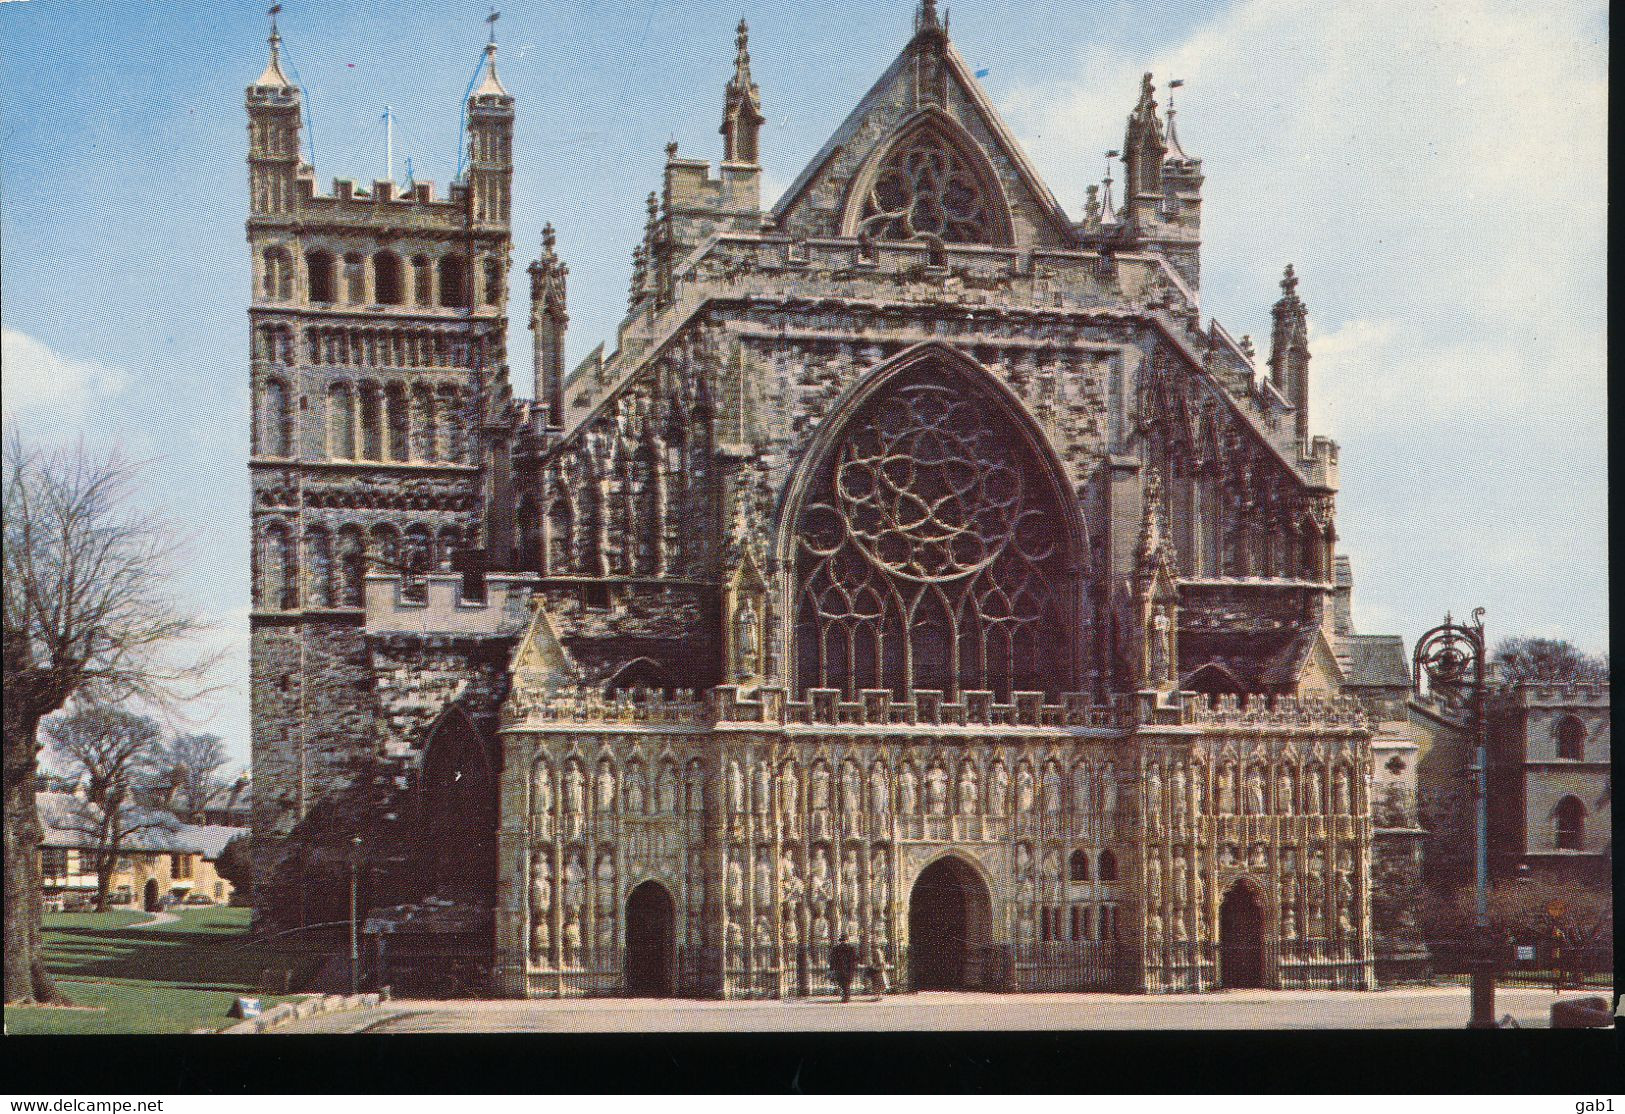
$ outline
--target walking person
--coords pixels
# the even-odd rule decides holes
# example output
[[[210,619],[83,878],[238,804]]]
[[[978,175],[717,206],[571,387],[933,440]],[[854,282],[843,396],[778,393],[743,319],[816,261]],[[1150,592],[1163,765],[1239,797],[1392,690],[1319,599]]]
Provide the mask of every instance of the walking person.
[[[889,991],[889,983],[887,972],[889,967],[884,950],[878,943],[872,943],[870,949],[869,962],[864,969],[871,993],[875,995],[877,1001],[882,999]]]
[[[850,1001],[851,986],[858,967],[858,952],[848,935],[830,950],[829,960],[831,973],[841,992],[841,1000],[844,1004]]]

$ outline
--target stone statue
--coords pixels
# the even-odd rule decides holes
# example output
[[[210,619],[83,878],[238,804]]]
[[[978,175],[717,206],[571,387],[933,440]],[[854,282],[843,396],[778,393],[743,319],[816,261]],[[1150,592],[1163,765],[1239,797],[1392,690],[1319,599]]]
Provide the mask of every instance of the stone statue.
[[[800,785],[797,769],[793,763],[787,762],[780,767],[779,776],[779,791],[781,807],[786,816],[796,816],[799,812],[799,795]]]
[[[1062,786],[1059,765],[1052,760],[1045,763],[1043,781],[1044,812],[1050,816],[1058,815],[1062,810]]]
[[[1160,942],[1163,937],[1163,920],[1159,911],[1154,908],[1150,911],[1147,920],[1147,938],[1154,942]]]
[[[1227,762],[1220,770],[1218,789],[1218,810],[1220,814],[1234,814],[1236,802],[1234,787],[1235,773],[1235,768],[1233,764]]]
[[[1105,815],[1109,817],[1117,810],[1117,802],[1118,788],[1114,763],[1109,760],[1104,765],[1101,774],[1102,810]]]
[[[764,908],[772,904],[772,870],[769,851],[763,848],[758,850],[754,865],[753,876],[755,891],[755,903],[758,908]]]
[[[975,815],[978,811],[978,796],[976,768],[969,759],[962,763],[958,787],[959,791],[958,812],[963,815]]]
[[[1277,807],[1281,813],[1289,815],[1294,811],[1293,802],[1295,793],[1291,768],[1283,764],[1278,770],[1276,791]]]
[[[1188,903],[1189,891],[1189,873],[1187,861],[1183,852],[1177,852],[1174,858],[1172,869],[1172,884],[1174,905],[1182,907]]]
[[[674,763],[668,760],[662,764],[657,781],[658,810],[664,815],[675,815],[678,810],[677,776]]]
[[[1090,810],[1092,803],[1092,795],[1090,790],[1089,773],[1088,766],[1082,762],[1078,762],[1072,768],[1072,808],[1075,813],[1085,813]]]
[[[1338,870],[1337,875],[1337,899],[1340,906],[1346,907],[1352,905],[1354,895],[1349,873],[1345,870]]]
[[[1351,815],[1351,786],[1352,772],[1345,766],[1340,766],[1333,782],[1334,796],[1334,812],[1338,815]]]
[[[1053,848],[1045,851],[1042,859],[1041,870],[1041,877],[1045,896],[1051,900],[1058,898],[1060,891],[1060,869],[1058,853]]]
[[[686,784],[686,809],[690,816],[699,817],[704,811],[704,798],[705,776],[703,764],[696,758],[688,764]]]
[[[1010,780],[1008,770],[1002,760],[995,760],[991,769],[988,799],[988,813],[993,816],[1004,816],[1007,808]]]
[[[1174,767],[1170,782],[1172,813],[1176,820],[1184,820],[1189,809],[1189,786],[1185,764],[1178,761]]]
[[[565,966],[579,966],[582,942],[580,923],[575,913],[571,912],[568,916],[564,925],[563,933],[564,953],[563,961]]]
[[[738,909],[744,905],[744,878],[742,865],[737,856],[729,855],[726,870],[726,887],[728,904],[730,908]]]
[[[567,768],[565,779],[565,806],[568,813],[578,816],[585,812],[586,802],[585,778],[579,762],[572,759]]]
[[[553,786],[550,769],[545,761],[539,759],[532,767],[531,805],[533,814],[544,816],[553,810]]]
[[[615,871],[613,855],[606,851],[601,854],[597,860],[596,873],[597,894],[600,906],[614,903],[615,899],[614,879]]]
[[[585,901],[586,870],[579,851],[572,851],[568,859],[564,871],[564,900],[566,908],[573,911],[581,908]]]
[[[782,899],[786,905],[795,905],[800,902],[804,889],[792,851],[786,847],[781,856],[780,871]]]
[[[870,809],[877,815],[887,814],[890,810],[890,791],[886,769],[883,763],[877,760],[871,765],[869,781]]]
[[[831,776],[827,764],[819,760],[812,768],[810,783],[810,806],[814,810],[828,809],[830,802],[830,786]]]
[[[1255,815],[1262,815],[1267,812],[1266,799],[1266,789],[1262,771],[1256,765],[1249,767],[1247,775],[1247,797],[1248,813]]]
[[[1310,814],[1317,814],[1321,812],[1322,806],[1322,796],[1320,767],[1316,764],[1310,766],[1305,776],[1304,791],[1304,812]]]
[[[842,763],[841,779],[842,810],[849,816],[854,816],[862,811],[862,781],[859,769],[855,762],[849,759]]]
[[[736,816],[745,812],[745,793],[743,776],[738,761],[730,759],[726,768],[726,786],[729,813]]]
[[[1205,814],[1207,801],[1206,766],[1200,763],[1195,763],[1192,767],[1192,795],[1194,811],[1198,816]]]
[[[1163,886],[1162,867],[1160,856],[1153,852],[1148,858],[1146,866],[1147,874],[1147,900],[1153,904],[1160,904],[1163,896]]]
[[[614,947],[614,922],[613,915],[605,913],[599,916],[597,932],[596,945],[601,953],[609,953]]]
[[[915,815],[918,811],[918,779],[912,764],[905,762],[899,774],[899,812],[904,815]]]
[[[1016,778],[1016,811],[1018,815],[1025,815],[1033,810],[1035,802],[1035,790],[1033,773],[1030,767],[1026,762],[1022,762],[1018,767]]]
[[[784,950],[787,964],[797,950],[799,943],[799,933],[798,918],[793,915],[787,915],[782,918],[782,933]]]
[[[632,763],[627,778],[627,810],[629,815],[643,815],[646,810],[646,780],[642,763]]]
[[[940,764],[934,764],[927,770],[926,783],[927,808],[930,815],[937,816],[945,815],[947,809],[948,776]]]
[[[1267,869],[1267,851],[1264,843],[1253,843],[1250,848],[1248,866],[1249,870],[1262,870]]]
[[[819,907],[816,911],[812,924],[811,933],[811,941],[814,947],[820,949],[826,949],[830,945],[831,931],[831,926],[825,915],[823,908]]]
[[[1204,875],[1198,862],[1198,867],[1192,878],[1195,902],[1199,910],[1206,910],[1206,884]]]
[[[827,902],[833,894],[833,887],[830,875],[830,866],[826,850],[821,846],[814,849],[808,884],[810,899],[816,902]]]
[[[872,902],[879,909],[885,909],[890,903],[889,880],[889,865],[887,861],[886,853],[883,849],[877,848],[871,852],[870,875]]]
[[[763,913],[758,913],[755,919],[753,936],[756,949],[756,962],[758,966],[771,966],[773,961],[773,936],[771,924],[767,916]]]
[[[1173,927],[1173,938],[1175,942],[1184,942],[1188,940],[1188,934],[1186,926],[1186,918],[1183,910],[1176,910],[1172,919]]]
[[[735,618],[738,673],[739,680],[747,680],[757,674],[759,655],[759,618],[751,598],[747,595],[741,603]]]
[[[597,783],[597,808],[600,814],[613,812],[616,805],[616,780],[613,766],[607,758],[599,761]]]
[[[725,943],[727,958],[727,963],[730,968],[738,969],[744,967],[744,943],[743,932],[740,925],[734,921],[729,921],[725,933]]]
[[[1294,941],[1298,938],[1297,923],[1297,910],[1283,897],[1282,905],[1281,930],[1283,939],[1287,941]]]
[[[1159,766],[1154,762],[1148,770],[1146,784],[1147,810],[1147,817],[1154,822],[1161,817],[1163,802],[1163,781]]]
[[[1160,605],[1154,609],[1146,636],[1148,641],[1148,687],[1161,688],[1170,684],[1172,680],[1171,651],[1172,627],[1167,608]]]
[[[541,963],[546,961],[546,954],[550,947],[550,929],[547,916],[533,916],[530,935],[530,947],[533,962]]]
[[[771,800],[772,794],[771,775],[766,761],[758,760],[752,764],[752,775],[754,795],[754,810],[757,815],[765,815],[771,811]]]
[[[551,865],[545,851],[535,854],[532,861],[530,903],[533,915],[542,915],[550,911],[552,903],[552,888]]]

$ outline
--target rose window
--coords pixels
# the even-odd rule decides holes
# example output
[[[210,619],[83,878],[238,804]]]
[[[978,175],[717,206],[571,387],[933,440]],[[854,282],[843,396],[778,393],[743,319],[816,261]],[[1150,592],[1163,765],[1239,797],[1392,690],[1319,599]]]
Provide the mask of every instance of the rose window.
[[[889,155],[865,198],[859,225],[860,235],[883,240],[910,240],[930,236],[951,243],[994,243],[998,239],[993,208],[971,164],[936,132],[926,128],[898,145]]]
[[[797,654],[799,687],[839,688],[853,698],[860,689],[887,687],[900,696],[918,687],[954,694],[970,689],[1056,692],[1069,678],[1072,658],[1065,617],[1073,561],[1069,560],[1068,532],[1049,473],[1008,417],[1004,400],[965,385],[917,376],[885,390],[863,406],[820,468],[798,522]]]

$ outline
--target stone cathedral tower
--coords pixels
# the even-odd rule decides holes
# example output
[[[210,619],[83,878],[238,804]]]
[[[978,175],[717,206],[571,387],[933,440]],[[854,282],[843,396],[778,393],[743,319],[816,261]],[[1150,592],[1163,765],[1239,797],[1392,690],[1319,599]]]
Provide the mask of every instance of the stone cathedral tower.
[[[722,99],[720,166],[667,149],[614,345],[565,370],[568,271],[551,225],[530,271],[535,399],[511,398],[503,364],[513,108],[490,55],[469,107],[469,166],[447,200],[342,182],[322,198],[298,158],[299,95],[273,63],[251,90],[256,430],[254,676],[257,912],[266,927],[321,923],[361,837],[372,976],[399,986],[443,976],[453,956],[492,994],[798,995],[820,990],[828,946],[845,935],[894,964],[903,986],[1175,992],[1224,985],[1369,987],[1375,978],[1373,756],[1384,735],[1348,613],[1346,564],[1336,553],[1337,447],[1309,429],[1306,309],[1288,272],[1267,368],[1200,309],[1201,161],[1186,154],[1148,74],[1125,125],[1123,204],[1093,193],[1080,221],[1065,212],[993,109],[926,0],[902,51],[771,210],[760,197],[763,105],[741,22]]]

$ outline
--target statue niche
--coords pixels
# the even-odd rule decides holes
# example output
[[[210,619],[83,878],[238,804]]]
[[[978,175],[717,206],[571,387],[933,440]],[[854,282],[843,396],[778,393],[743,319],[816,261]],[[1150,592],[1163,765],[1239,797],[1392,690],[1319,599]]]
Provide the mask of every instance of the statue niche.
[[[795,518],[795,684],[801,693],[811,688],[839,688],[852,700],[862,689],[887,688],[902,699],[919,689],[939,690],[953,698],[967,690],[990,690],[1005,701],[1013,690],[1056,694],[1073,686],[1084,635],[1075,619],[1077,584],[1085,560],[1075,503],[1024,412],[984,371],[952,351],[931,346],[876,376],[844,403],[811,453]]]

